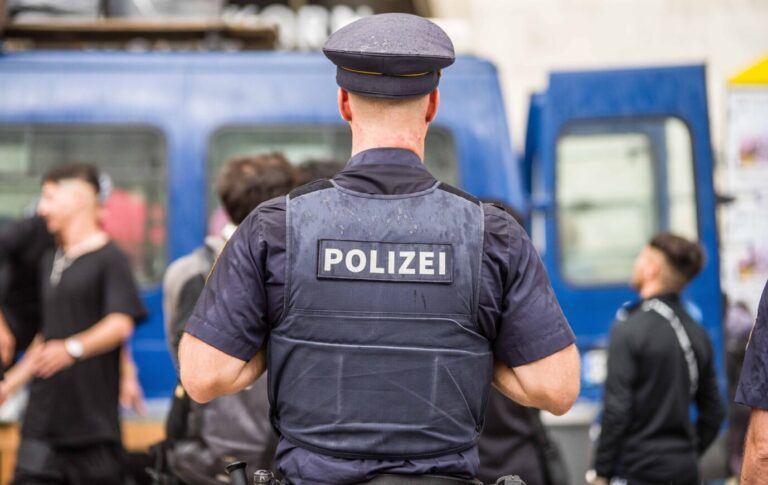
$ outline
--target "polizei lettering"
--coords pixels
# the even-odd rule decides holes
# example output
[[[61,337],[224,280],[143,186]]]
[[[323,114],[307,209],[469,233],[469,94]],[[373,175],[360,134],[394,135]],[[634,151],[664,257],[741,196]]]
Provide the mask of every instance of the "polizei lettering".
[[[448,244],[410,243],[398,243],[367,241],[321,240],[318,242],[317,273],[318,278],[352,279],[436,283],[451,283],[453,274],[453,257],[452,246]]]

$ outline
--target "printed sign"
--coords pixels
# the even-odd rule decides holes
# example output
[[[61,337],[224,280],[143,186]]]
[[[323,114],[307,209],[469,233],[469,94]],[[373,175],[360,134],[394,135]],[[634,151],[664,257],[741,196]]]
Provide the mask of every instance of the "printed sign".
[[[396,281],[426,283],[453,283],[453,255],[452,246],[448,244],[410,243],[395,243],[368,241],[320,240],[318,244],[317,269],[317,278],[327,278],[376,281]]]

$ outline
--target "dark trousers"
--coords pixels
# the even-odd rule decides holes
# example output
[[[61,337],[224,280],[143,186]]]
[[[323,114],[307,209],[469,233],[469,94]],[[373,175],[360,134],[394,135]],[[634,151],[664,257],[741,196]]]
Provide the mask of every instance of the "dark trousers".
[[[55,447],[46,442],[23,438],[19,447],[12,485],[124,485],[124,452],[121,446],[113,443],[76,447]]]

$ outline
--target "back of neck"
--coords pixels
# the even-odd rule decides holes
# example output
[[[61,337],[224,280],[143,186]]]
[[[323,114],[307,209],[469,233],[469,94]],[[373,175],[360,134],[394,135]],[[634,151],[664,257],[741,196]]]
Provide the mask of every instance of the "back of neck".
[[[424,160],[425,133],[420,130],[397,128],[387,129],[389,128],[384,126],[371,129],[368,127],[355,127],[353,124],[352,131],[352,156],[369,149],[380,148],[399,148],[409,150],[417,154],[422,161]]]
[[[676,293],[676,290],[667,287],[660,282],[656,281],[652,281],[645,284],[639,291],[640,296],[644,299],[648,299],[662,295],[672,293]]]

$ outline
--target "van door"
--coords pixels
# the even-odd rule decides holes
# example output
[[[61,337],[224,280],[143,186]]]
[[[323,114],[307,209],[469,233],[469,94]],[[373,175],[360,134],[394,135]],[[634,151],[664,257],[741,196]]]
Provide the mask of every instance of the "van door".
[[[530,150],[526,153],[533,206],[532,230],[560,302],[578,338],[584,356],[582,397],[592,400],[600,399],[604,368],[604,352],[611,323],[620,305],[638,297],[628,284],[636,255],[655,233],[666,230],[701,242],[709,255],[705,268],[685,292],[692,313],[709,331],[714,343],[720,379],[724,386],[722,367],[721,306],[712,157],[703,66],[675,67],[583,72],[560,72],[551,74],[547,92],[533,99],[528,138]]]

